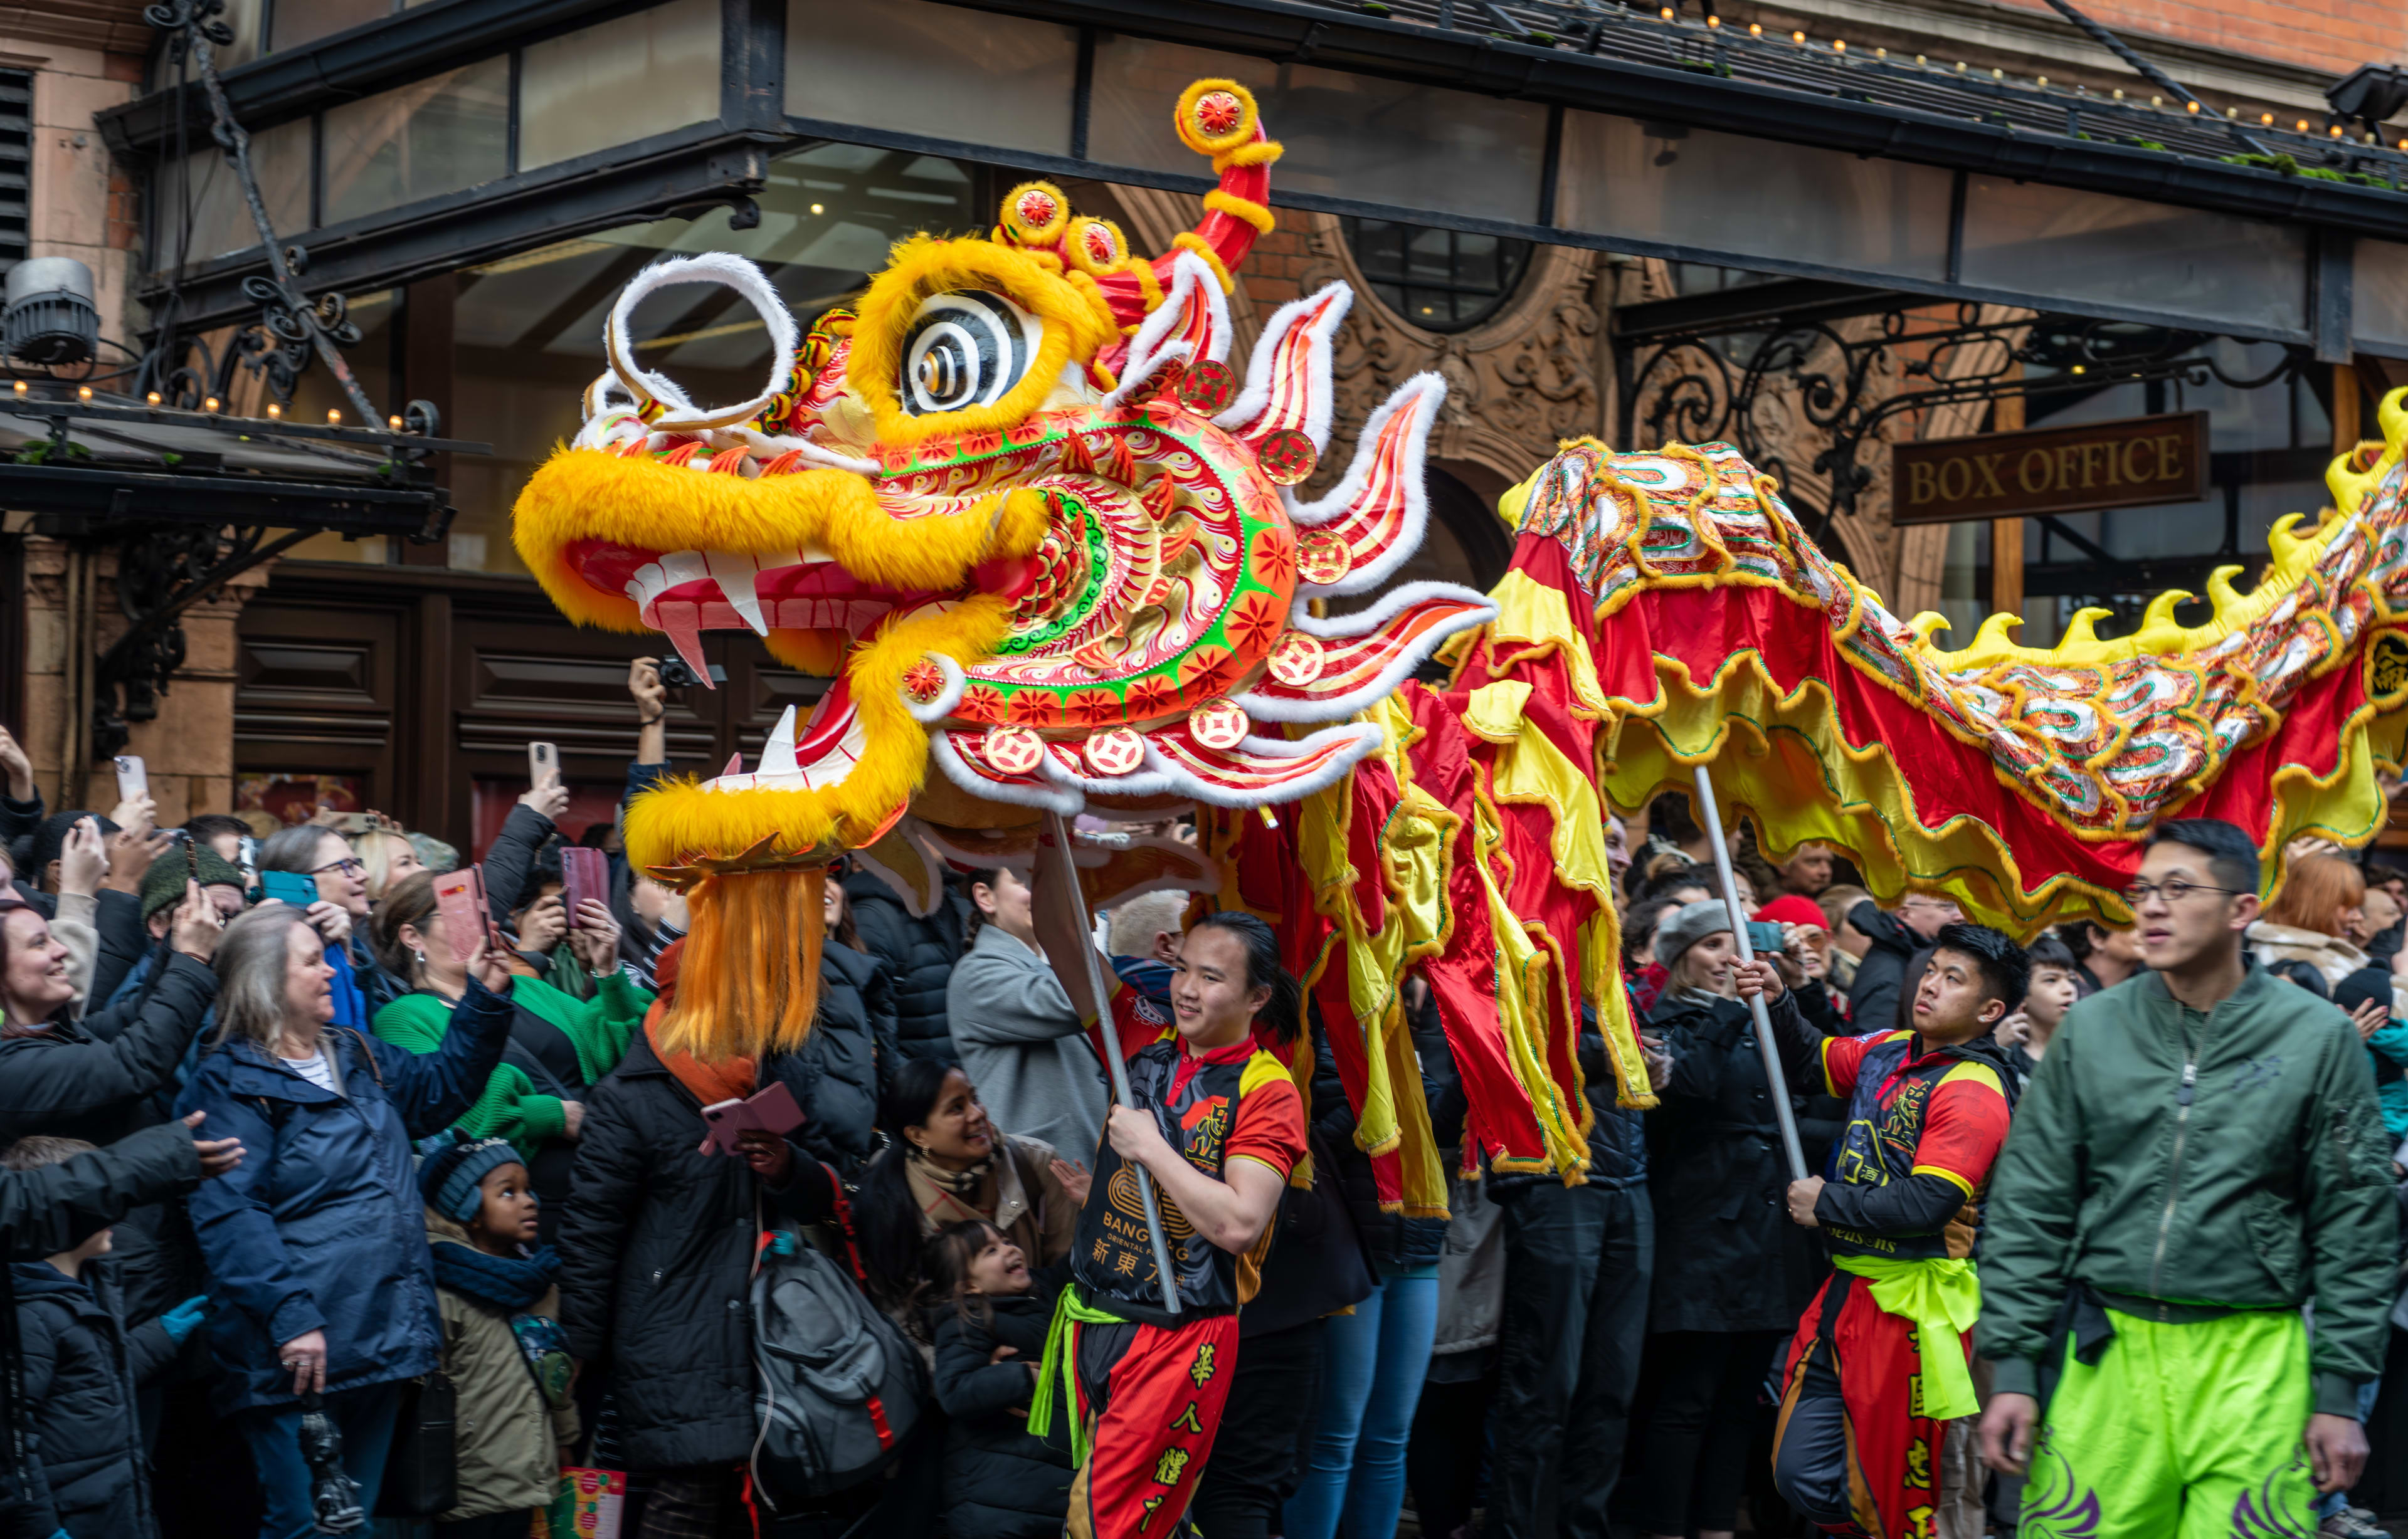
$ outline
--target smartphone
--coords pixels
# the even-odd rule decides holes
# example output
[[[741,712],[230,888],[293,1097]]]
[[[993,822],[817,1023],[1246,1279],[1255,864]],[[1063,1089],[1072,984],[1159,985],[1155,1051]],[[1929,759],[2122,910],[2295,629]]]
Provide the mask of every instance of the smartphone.
[[[559,765],[556,745],[549,742],[534,741],[527,745],[530,778],[532,785],[541,786],[550,778],[558,778]]]
[[[320,898],[314,879],[307,875],[278,871],[267,871],[260,874],[263,897],[282,902],[304,910]]]
[[[607,857],[600,850],[580,846],[566,846],[561,851],[564,877],[563,902],[568,924],[572,929],[580,927],[580,907],[582,902],[591,900],[609,904],[609,885]]]
[[[1781,953],[1784,949],[1784,938],[1781,925],[1773,921],[1749,920],[1748,925],[1748,938],[1752,951],[1758,955]]]
[[[147,771],[144,760],[138,756],[118,756],[113,759],[120,802],[131,802],[148,795]]]
[[[238,863],[247,876],[255,876],[257,871],[257,860],[258,841],[254,835],[246,834],[239,837],[237,852]]]
[[[473,957],[486,934],[489,914],[480,866],[472,865],[437,877],[434,886],[437,910],[446,922],[448,943],[456,960],[465,964]]]

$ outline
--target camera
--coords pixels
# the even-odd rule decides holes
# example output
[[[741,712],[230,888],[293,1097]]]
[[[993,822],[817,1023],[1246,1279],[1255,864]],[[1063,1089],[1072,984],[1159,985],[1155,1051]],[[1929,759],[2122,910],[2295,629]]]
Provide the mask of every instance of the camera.
[[[658,674],[664,686],[672,689],[691,688],[701,683],[703,679],[680,656],[663,659],[658,665]],[[723,665],[711,664],[708,668],[710,681],[714,686],[726,682],[726,671]]]

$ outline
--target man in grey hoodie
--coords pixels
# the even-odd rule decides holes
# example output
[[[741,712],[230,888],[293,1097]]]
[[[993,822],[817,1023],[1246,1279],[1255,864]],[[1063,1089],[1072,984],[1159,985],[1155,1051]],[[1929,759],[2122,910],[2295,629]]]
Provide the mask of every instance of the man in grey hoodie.
[[[947,992],[948,1027],[961,1062],[994,1122],[1002,1132],[1045,1140],[1068,1159],[1092,1162],[1110,1102],[1100,1062],[1085,1035],[1080,1017],[1035,938],[1031,889],[1016,871],[1000,867],[972,874],[968,891],[977,910],[975,940],[953,971]]]

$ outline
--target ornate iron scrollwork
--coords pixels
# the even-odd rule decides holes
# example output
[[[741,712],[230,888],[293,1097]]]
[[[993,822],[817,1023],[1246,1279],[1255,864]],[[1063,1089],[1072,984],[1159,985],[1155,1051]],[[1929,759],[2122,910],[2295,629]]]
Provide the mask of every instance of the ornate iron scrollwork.
[[[2177,380],[2198,389],[2212,379],[2243,391],[2271,384],[2305,367],[2306,352],[2291,348],[2261,375],[2236,375],[2210,349],[2214,334],[2060,315],[1985,320],[1976,305],[1909,300],[1874,317],[1870,330],[1820,320],[1654,336],[1623,350],[1622,439],[1629,443],[1730,441],[1778,480],[1810,534],[1821,540],[1840,515],[1853,512],[1874,476],[1866,450],[1913,415],[1946,406],[2092,391],[2124,383]],[[1807,468],[1829,487],[1818,504],[1805,490],[1762,415],[1777,395],[1822,443]]]
[[[180,623],[182,613],[236,577],[269,560],[314,532],[286,529],[270,539],[267,528],[153,524],[129,531],[117,548],[116,598],[128,627],[97,660],[93,677],[93,734],[95,757],[109,758],[128,743],[132,724],[156,719],[158,699],[186,659],[186,642]]]

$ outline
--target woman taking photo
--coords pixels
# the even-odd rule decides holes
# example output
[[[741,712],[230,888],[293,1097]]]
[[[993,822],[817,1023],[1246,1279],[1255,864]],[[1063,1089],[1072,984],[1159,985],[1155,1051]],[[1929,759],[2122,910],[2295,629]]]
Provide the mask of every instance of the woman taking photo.
[[[618,1065],[653,998],[626,978],[616,959],[619,929],[601,901],[587,899],[566,940],[596,986],[593,999],[580,1000],[537,978],[520,977],[511,992],[512,1019],[503,1060],[456,1125],[473,1137],[505,1137],[528,1158],[543,1244],[553,1244],[569,1189],[571,1161],[589,1089]],[[389,974],[412,983],[414,990],[377,1012],[375,1035],[417,1055],[440,1049],[456,1009],[469,989],[468,968],[459,961],[447,919],[437,908],[432,874],[420,873],[387,893],[370,926],[379,961]]]
[[[1292,1044],[1301,1028],[1299,987],[1280,966],[1277,943],[1267,924],[1246,914],[1220,911],[1197,921],[1182,937],[1166,1010],[1118,984],[1102,1005],[1113,1012],[1135,1107],[1113,1105],[1071,1253],[1074,1281],[1063,1293],[1029,1430],[1045,1436],[1056,1406],[1071,1417],[1074,1456],[1084,1454],[1069,1497],[1073,1532],[1115,1534],[1175,1531],[1196,1494],[1240,1356],[1237,1310],[1256,1293],[1282,1194],[1307,1145],[1301,1097],[1276,1050]],[[1036,905],[1043,947],[1082,1017],[1096,1010],[1080,947],[1087,944],[1065,882],[1041,882]],[[1181,1308],[1166,1312],[1137,1172],[1150,1175]]]
[[[924,1241],[951,1224],[976,1219],[993,1224],[1039,1268],[1066,1257],[1089,1181],[1083,1166],[1063,1160],[1051,1146],[1038,1139],[998,1134],[963,1070],[934,1059],[911,1059],[898,1067],[881,1101],[880,1124],[890,1142],[865,1172],[855,1207],[865,1265],[875,1300],[917,1335],[923,1331],[910,1299],[923,1279],[919,1270]]]
[[[405,1380],[427,1374],[438,1362],[438,1318],[421,1195],[413,1178],[410,1141],[447,1127],[466,1108],[499,1059],[510,1020],[510,974],[480,949],[446,1039],[437,1052],[421,1057],[334,1026],[334,971],[319,932],[297,908],[269,901],[228,924],[216,948],[218,1032],[176,1104],[179,1115],[205,1110],[211,1132],[240,1137],[250,1158],[192,1197],[189,1209],[209,1277],[211,1338],[221,1408],[233,1415],[251,1450],[265,1502],[261,1539],[296,1539],[314,1531],[309,1475],[300,1448],[301,1394],[322,1392],[363,1508],[373,1510]]]
[[[1656,1260],[1640,1392],[1633,1518],[1641,1535],[1727,1539],[1734,1529],[1756,1422],[1756,1392],[1778,1345],[1813,1292],[1818,1268],[1808,1233],[1789,1221],[1783,1199],[1789,1182],[1777,1120],[1768,1084],[1749,1010],[1737,999],[1731,975],[1736,953],[1727,905],[1712,901],[1689,904],[1666,917],[1656,932],[1656,953],[1669,972],[1667,992],[1648,1018],[1671,1054],[1670,1075],[1659,1084],[1660,1107],[1647,1118]],[[1797,1011],[1791,990],[1770,1006],[1776,1011]]]
[[[313,823],[281,829],[258,847],[259,870],[306,876],[313,881],[318,900],[306,906],[305,916],[325,942],[327,963],[335,969],[333,1023],[366,1030],[376,1009],[407,990],[403,983],[381,973],[368,948],[366,929],[371,907],[366,865],[339,834]]]

